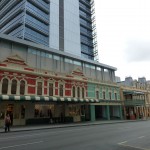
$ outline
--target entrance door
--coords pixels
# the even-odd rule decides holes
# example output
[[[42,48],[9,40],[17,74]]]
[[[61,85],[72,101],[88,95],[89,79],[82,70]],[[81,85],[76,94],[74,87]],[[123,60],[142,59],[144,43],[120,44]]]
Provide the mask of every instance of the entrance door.
[[[6,114],[9,114],[10,116],[11,121],[11,125],[13,125],[13,111],[14,105],[13,104],[9,104],[7,105]]]

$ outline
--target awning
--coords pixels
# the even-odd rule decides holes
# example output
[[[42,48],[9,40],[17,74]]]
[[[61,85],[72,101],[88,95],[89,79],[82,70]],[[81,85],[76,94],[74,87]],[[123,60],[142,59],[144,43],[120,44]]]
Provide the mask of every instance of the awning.
[[[64,97],[66,98],[60,97],[52,97],[44,96],[46,97],[42,96],[23,96],[7,95],[0,95],[0,100],[5,101],[5,100],[8,101],[6,100],[13,101],[33,101],[38,102],[36,101],[43,102],[41,101],[46,102],[75,102],[90,103],[101,103],[103,102],[108,103],[112,102],[110,103],[121,103],[121,101],[119,100],[106,100],[90,99],[80,99],[76,98]]]
[[[126,95],[132,94],[133,95],[144,95],[146,93],[138,91],[133,91],[123,90],[123,94]]]

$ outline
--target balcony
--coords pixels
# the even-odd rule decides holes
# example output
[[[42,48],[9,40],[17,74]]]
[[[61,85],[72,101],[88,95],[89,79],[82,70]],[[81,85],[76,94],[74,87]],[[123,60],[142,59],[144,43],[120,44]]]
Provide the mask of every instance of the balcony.
[[[90,1],[89,3],[87,0],[79,0],[80,2],[88,6],[89,7],[91,7]]]
[[[27,23],[25,24],[33,28],[39,32],[47,36],[49,35],[49,31],[48,27],[49,29],[48,25],[47,28],[45,28],[37,24],[30,19],[28,18],[27,17],[25,22]]]
[[[1,28],[0,32],[3,33],[7,33],[7,34],[13,30],[13,29],[22,24],[23,24],[24,20],[23,18],[25,18],[23,16],[25,15],[23,13],[19,15],[15,18],[2,28]]]
[[[137,99],[136,100],[132,99],[133,100],[129,99],[131,100],[128,99],[126,100],[124,100],[125,107],[126,106],[138,106],[145,105],[145,100],[141,100]]]
[[[4,6],[0,12],[0,17],[1,19],[4,15],[8,13],[8,11],[10,11],[12,7],[15,7],[13,6],[17,5],[17,3],[21,2],[19,1],[14,1],[16,2],[13,1],[9,1],[6,6],[5,8]]]
[[[29,0],[29,1],[41,9],[48,14],[49,14],[50,10],[50,5],[41,0],[36,0],[32,1],[34,0]]]
[[[3,17],[0,22],[1,22],[0,27],[1,29],[5,24],[10,23],[8,22],[17,16],[17,15],[23,11],[24,7],[25,6],[21,3],[17,5],[10,11],[4,16]]]
[[[80,3],[79,2],[80,9],[81,9],[87,13],[91,15],[91,9],[85,6],[84,4]]]
[[[36,11],[29,7],[26,7],[26,9],[27,13],[28,13],[34,16],[43,22],[47,24],[49,24],[49,16],[46,16],[41,14],[37,11]]]

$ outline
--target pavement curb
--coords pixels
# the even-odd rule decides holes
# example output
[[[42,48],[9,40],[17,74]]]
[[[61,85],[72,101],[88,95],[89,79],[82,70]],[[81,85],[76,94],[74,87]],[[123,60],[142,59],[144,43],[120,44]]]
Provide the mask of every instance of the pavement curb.
[[[10,128],[11,131],[9,132],[23,132],[28,131],[43,130],[49,129],[64,128],[76,127],[85,126],[90,126],[99,125],[110,124],[125,123],[130,123],[128,122],[132,123],[144,121],[149,121],[147,120],[125,120],[123,121],[116,121],[108,122],[110,121],[106,122],[92,122],[94,123],[89,122],[89,123],[69,124],[54,125],[44,126],[45,125],[41,126],[43,125],[36,127],[38,126],[32,126],[34,127],[28,126],[18,127],[18,128],[16,127],[12,128],[14,127]],[[0,133],[5,133],[3,127],[2,129],[3,131],[0,130]]]

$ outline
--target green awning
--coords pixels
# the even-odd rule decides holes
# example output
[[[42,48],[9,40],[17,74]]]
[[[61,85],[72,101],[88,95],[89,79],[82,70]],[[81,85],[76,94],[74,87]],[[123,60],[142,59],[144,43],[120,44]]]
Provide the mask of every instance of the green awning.
[[[132,91],[124,90],[123,93],[125,95],[130,95],[128,94],[137,95],[144,95],[146,93],[137,91]]]
[[[32,101],[39,102],[37,101],[42,102],[42,101],[45,102],[74,102],[89,103],[104,103],[102,102],[109,103],[121,103],[121,101],[119,100],[106,100],[92,99],[88,98],[84,99],[78,98],[62,97],[57,97],[41,96],[24,96],[8,95],[0,95],[0,102],[1,100],[3,101],[7,100],[12,101]]]

